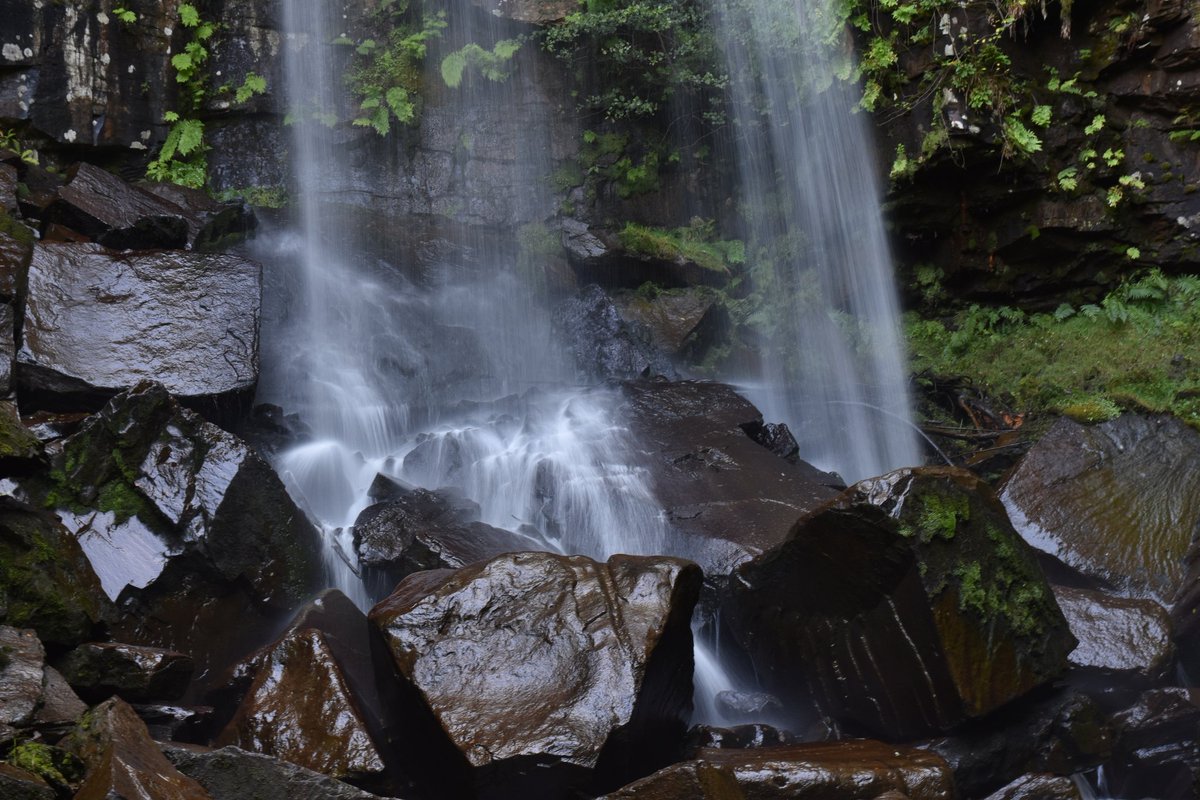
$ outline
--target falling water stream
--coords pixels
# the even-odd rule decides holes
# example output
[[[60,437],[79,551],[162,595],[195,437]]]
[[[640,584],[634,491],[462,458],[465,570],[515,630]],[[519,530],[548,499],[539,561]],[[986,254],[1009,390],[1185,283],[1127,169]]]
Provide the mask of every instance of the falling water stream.
[[[263,337],[264,367],[260,398],[296,413],[312,431],[305,442],[279,455],[275,464],[295,498],[322,529],[331,581],[364,609],[375,601],[358,578],[351,529],[379,472],[427,489],[454,485],[479,504],[482,521],[528,538],[530,548],[604,559],[615,553],[672,553],[671,533],[616,409],[615,391],[574,386],[574,370],[552,334],[548,311],[517,257],[480,236],[477,225],[445,223],[438,235],[453,243],[414,270],[364,236],[350,215],[329,213],[334,203],[360,203],[345,156],[354,131],[320,123],[331,108],[350,115],[334,41],[343,21],[318,0],[285,0],[285,69],[293,118],[292,158],[299,192],[295,230],[263,240],[269,280]],[[857,478],[918,461],[917,447],[904,427],[890,424],[885,415],[907,418],[903,366],[873,177],[860,154],[867,148],[857,121],[844,133],[850,99],[842,92],[813,106],[813,120],[784,100],[785,87],[734,84],[734,102],[745,138],[741,166],[751,204],[767,189],[785,196],[814,232],[808,256],[822,263],[821,289],[852,315],[862,315],[873,359],[861,369],[827,314],[802,313],[824,321],[787,332],[799,340],[776,345],[823,353],[828,364],[801,363],[806,391],[799,393],[786,370],[767,375],[762,397],[767,411],[794,421],[809,457]],[[549,172],[550,131],[535,124],[507,136],[480,125],[541,92],[535,67],[517,65],[509,80],[491,83],[468,75],[429,112],[438,137],[455,137],[461,149],[487,148],[502,175],[488,178],[511,186],[514,224],[545,204],[541,178]],[[430,52],[427,83],[436,82],[440,54],[473,42],[489,49],[508,30],[462,0],[448,7],[449,26]],[[696,637],[697,719],[724,723],[715,697],[734,685],[706,637]],[[768,85],[810,65],[779,64],[726,35],[733,72],[739,59],[757,59],[769,68]],[[761,95],[765,87],[777,121],[763,130],[752,126],[743,92]],[[482,212],[471,201],[443,215],[468,222]],[[811,137],[835,139],[837,150],[804,148]],[[728,5],[721,14],[733,25],[753,25],[738,16],[744,10]],[[763,239],[781,232],[759,226],[751,234]],[[468,174],[461,194],[474,199]],[[828,442],[812,431],[836,434]]]

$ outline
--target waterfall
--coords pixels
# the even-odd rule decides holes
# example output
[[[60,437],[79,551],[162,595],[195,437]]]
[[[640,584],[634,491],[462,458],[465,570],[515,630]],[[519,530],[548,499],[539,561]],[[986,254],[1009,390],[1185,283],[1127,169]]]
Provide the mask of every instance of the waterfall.
[[[762,294],[769,300],[773,328],[762,354],[763,368],[747,392],[769,419],[787,421],[801,446],[801,457],[851,482],[921,462],[921,450],[911,422],[906,366],[891,259],[880,210],[880,191],[866,113],[856,113],[858,88],[834,74],[849,69],[853,55],[831,1],[809,3],[802,0],[715,0],[718,32],[727,61],[741,190],[752,259],[771,269]]]

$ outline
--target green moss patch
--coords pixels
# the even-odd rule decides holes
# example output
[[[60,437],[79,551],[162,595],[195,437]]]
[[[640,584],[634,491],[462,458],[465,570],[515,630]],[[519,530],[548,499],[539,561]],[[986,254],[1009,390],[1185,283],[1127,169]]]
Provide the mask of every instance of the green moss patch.
[[[669,230],[648,227],[628,222],[619,235],[621,245],[631,254],[670,261],[686,260],[710,271],[727,274],[745,262],[745,251],[743,243],[737,240],[716,240],[710,225],[700,221],[690,226]]]

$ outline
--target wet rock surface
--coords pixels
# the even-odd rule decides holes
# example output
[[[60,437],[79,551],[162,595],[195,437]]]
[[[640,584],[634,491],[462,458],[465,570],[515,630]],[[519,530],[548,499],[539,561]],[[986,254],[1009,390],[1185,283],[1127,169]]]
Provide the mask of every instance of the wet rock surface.
[[[988,796],[985,800],[1083,800],[1078,788],[1070,778],[1046,774],[1032,774],[1020,777]]]
[[[1018,531],[1030,544],[1053,554],[1073,568],[1116,589],[1127,596],[1148,597],[1170,606],[1184,580],[1184,562],[1200,519],[1200,494],[1194,491],[1193,476],[1200,471],[1200,434],[1176,418],[1129,415],[1088,427],[1063,418],[1028,453],[1005,484],[1001,497]]]
[[[43,688],[44,649],[33,630],[0,626],[0,739],[10,739],[17,728],[31,724],[41,700]]]
[[[1200,781],[1200,690],[1174,687],[1147,691],[1130,707],[1114,714],[1115,742],[1112,759],[1104,765],[1110,792],[1117,797],[1150,797],[1172,800],[1194,797]]]
[[[86,643],[71,651],[61,663],[61,671],[68,682],[82,697],[95,704],[115,694],[130,703],[177,700],[185,693],[195,668],[193,660],[181,653],[155,648],[117,643]]]
[[[952,777],[946,763],[934,753],[865,740],[827,744],[806,744],[750,750],[700,750],[697,760],[676,764],[604,797],[609,798],[634,798],[652,800],[687,797],[709,800],[765,800],[789,798],[873,800],[891,791],[913,800],[952,798],[956,796]]]
[[[901,470],[854,485],[825,506],[800,519],[782,544],[738,568],[730,585],[729,625],[758,664],[765,685],[788,700],[809,694],[834,717],[882,736],[907,736],[950,727],[970,718],[980,717],[1062,673],[1074,642],[1033,554],[1012,529],[1003,510],[986,486],[970,473],[952,468]]]
[[[59,189],[57,199],[47,210],[46,219],[76,231],[104,246],[117,250],[164,248],[182,248],[188,243],[189,235],[188,223],[179,207],[156,196],[129,185],[113,174],[87,163],[80,163],[70,169],[64,186]]]
[[[613,293],[613,300],[622,318],[628,322],[640,325],[649,333],[650,342],[657,350],[673,359],[698,361],[708,344],[716,339],[724,322],[718,304],[718,294],[707,287],[700,286],[671,290],[663,290],[652,294],[623,291]]]
[[[52,788],[44,781],[34,774],[8,764],[0,763],[0,793],[10,800],[56,800],[57,796]]]
[[[643,375],[677,377],[677,373],[669,358],[655,345],[650,329],[642,323],[628,320],[622,316],[612,298],[598,285],[592,284],[562,303],[555,312],[554,325],[574,356],[577,370],[589,380],[630,379]]]
[[[435,571],[412,575],[370,613],[402,675],[434,717],[439,736],[450,740],[469,774],[461,777],[485,797],[498,793],[552,794],[589,780],[614,786],[666,764],[682,741],[691,695],[692,652],[689,620],[702,577],[696,567],[678,559],[615,556],[604,565],[585,558],[519,552],[453,572]]]
[[[50,405],[87,405],[147,379],[160,382],[179,397],[210,398],[252,390],[258,377],[258,326],[260,302],[260,267],[234,255],[167,252],[116,254],[95,245],[37,245],[29,270],[22,346],[18,354],[18,374],[22,387]]]
[[[179,771],[199,782],[214,800],[245,800],[248,796],[260,800],[373,800],[378,796],[351,786],[338,780],[279,759],[229,746],[211,751],[195,750],[179,747],[166,747],[163,752]]]
[[[157,800],[211,800],[211,796],[195,781],[178,772],[163,755],[132,708],[118,698],[114,698],[89,711],[77,729],[61,742],[63,747],[84,761],[87,767],[87,774],[75,798],[153,798]]]
[[[1133,674],[1149,679],[1161,678],[1170,667],[1174,653],[1169,618],[1166,611],[1154,601],[1116,597],[1100,592],[1056,586],[1054,590],[1056,599],[1078,644],[1069,657],[1071,666],[1117,674]]]
[[[656,499],[663,505],[672,528],[680,534],[680,553],[700,564],[707,576],[728,575],[736,565],[782,541],[798,517],[836,495],[835,478],[808,465],[788,463],[752,439],[743,427],[763,424],[760,412],[726,384],[700,382],[634,381],[620,385],[625,400],[618,414],[628,422],[637,447],[644,452]]]

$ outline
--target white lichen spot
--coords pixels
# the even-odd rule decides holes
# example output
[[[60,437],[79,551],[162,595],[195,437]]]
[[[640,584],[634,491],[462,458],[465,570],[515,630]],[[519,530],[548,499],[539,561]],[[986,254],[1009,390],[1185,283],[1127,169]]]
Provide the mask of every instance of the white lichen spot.
[[[77,136],[77,132],[73,129],[69,129],[64,133],[63,138],[66,142],[72,143],[76,141]]]
[[[22,59],[22,51],[19,45],[10,43],[4,44],[0,52],[7,61],[16,61]]]
[[[31,58],[33,55],[33,49],[26,47],[23,52],[26,58]]]
[[[111,62],[111,57],[109,53],[106,52],[101,55],[100,60],[103,65],[108,66]]]
[[[109,23],[109,18],[104,11],[100,11],[97,15],[97,19],[101,25],[105,25]]]
[[[173,29],[170,27],[164,27],[163,32],[165,36],[169,37],[173,35]]]
[[[146,145],[141,142],[136,142],[136,141],[130,144],[130,149],[144,151],[148,149]]]
[[[151,130],[145,130],[140,133],[140,138],[144,141],[148,141],[152,134]]]
[[[136,70],[135,71],[135,66],[131,64],[129,66],[127,70],[128,74],[134,74]]]

